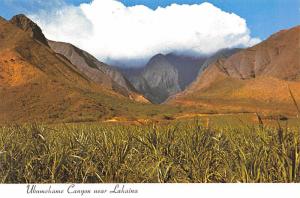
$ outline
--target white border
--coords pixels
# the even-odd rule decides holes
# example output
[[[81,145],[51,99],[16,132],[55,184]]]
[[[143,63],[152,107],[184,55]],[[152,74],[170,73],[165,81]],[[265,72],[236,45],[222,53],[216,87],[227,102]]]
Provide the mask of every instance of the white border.
[[[131,194],[121,193],[118,194],[114,193],[96,194],[92,193],[88,194],[71,194],[66,192],[71,184],[29,184],[32,185],[36,185],[36,189],[48,189],[50,185],[51,185],[52,189],[64,189],[64,194],[43,194],[27,193],[27,188],[28,184],[2,184],[0,187],[0,197],[3,198],[16,197],[25,198],[29,197],[34,198],[40,197],[49,198],[87,197],[95,198],[104,197],[114,198],[115,197],[154,198],[165,197],[163,198],[172,197],[195,197],[199,198],[204,197],[215,198],[213,197],[232,198],[270,198],[286,198],[287,196],[300,197],[300,184],[76,184],[74,189],[89,190],[93,191],[97,189],[105,189],[109,191],[114,189],[116,185],[122,186],[125,185],[125,190],[130,188],[138,191],[138,193],[129,193]]]

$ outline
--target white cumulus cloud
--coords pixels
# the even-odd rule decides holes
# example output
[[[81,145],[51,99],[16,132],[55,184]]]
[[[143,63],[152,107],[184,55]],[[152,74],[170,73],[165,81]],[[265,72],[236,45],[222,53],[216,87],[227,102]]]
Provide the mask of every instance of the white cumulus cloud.
[[[78,6],[64,6],[59,9],[48,11],[40,11],[29,16],[40,25],[48,39],[69,42],[89,52],[102,61],[110,63],[137,60],[146,60],[158,53],[168,53],[173,52],[196,55],[212,53],[222,48],[243,47],[247,47],[255,44],[261,41],[257,38],[251,38],[250,33],[245,20],[236,14],[223,11],[210,3],[206,3],[190,5],[181,5],[175,4],[165,7],[159,7],[154,10],[142,5],[127,7],[122,2],[115,0],[94,0],[90,3],[85,3]]]

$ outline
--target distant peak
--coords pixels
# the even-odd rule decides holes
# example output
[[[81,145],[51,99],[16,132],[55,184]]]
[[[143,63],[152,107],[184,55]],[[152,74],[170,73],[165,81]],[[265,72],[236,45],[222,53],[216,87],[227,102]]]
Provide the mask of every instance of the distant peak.
[[[155,55],[151,58],[153,59],[160,58],[165,58],[165,55],[164,55],[160,53]]]
[[[12,17],[13,18],[25,18],[31,20],[24,14],[18,14]]]
[[[14,16],[13,16],[10,21],[12,23],[25,31],[26,31],[32,27],[37,26],[39,26],[35,23],[25,15],[23,14],[19,14]]]
[[[160,53],[155,55],[151,58],[150,59],[148,62],[148,63],[160,61],[167,60],[165,55],[164,55]]]
[[[155,63],[156,64],[159,62],[165,61],[163,62],[167,61],[166,56],[160,53],[161,54],[157,54],[152,57],[149,61],[147,65],[151,65]]]
[[[39,41],[47,46],[49,46],[46,38],[43,33],[41,29],[38,25],[25,15],[23,14],[18,14],[11,18],[10,23],[14,24],[14,25],[23,30],[30,33],[31,37]]]

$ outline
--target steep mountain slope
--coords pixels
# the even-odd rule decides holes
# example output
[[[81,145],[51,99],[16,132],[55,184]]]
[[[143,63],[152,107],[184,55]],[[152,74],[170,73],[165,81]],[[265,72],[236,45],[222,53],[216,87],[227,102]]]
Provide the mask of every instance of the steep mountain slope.
[[[153,57],[148,63],[141,74],[136,77],[130,79],[135,88],[142,93],[143,93],[146,98],[155,103],[160,103],[162,102],[171,95],[175,94],[181,90],[179,84],[179,77],[177,69],[171,64],[167,60],[164,55],[159,54]]]
[[[209,65],[208,67],[187,90],[173,97],[168,102],[173,104],[190,105],[211,109],[215,111],[249,111],[272,112],[278,112],[295,113],[295,108],[288,88],[288,84],[296,100],[300,100],[300,85],[299,81],[300,69],[300,26],[294,28],[276,33],[265,41],[255,46],[236,53],[228,58],[222,58]]]
[[[207,57],[203,56],[204,57],[196,57],[181,55],[170,53],[165,56],[169,63],[170,63],[178,70],[179,78],[179,85],[181,89],[182,90],[183,90],[191,83],[196,79],[200,69],[201,69],[204,62],[206,61]]]
[[[131,84],[122,74],[112,67],[105,64],[99,61],[94,57],[90,54],[76,47],[71,44],[62,42],[48,41],[49,45],[55,52],[64,56],[83,73],[87,76],[93,81],[99,84],[101,84],[125,96],[141,102],[148,102],[141,94],[139,94]]]
[[[212,55],[208,57],[202,65],[200,70],[198,74],[197,75],[197,76],[201,74],[209,65],[214,63],[218,60],[221,59],[225,59],[240,51],[242,49],[237,48],[229,49],[225,48],[227,49],[222,49],[218,51]]]
[[[155,103],[161,103],[165,101],[168,97],[177,93],[184,89],[196,78],[200,68],[203,63],[206,59],[205,57],[195,58],[195,57],[179,55],[171,53],[166,55],[159,54],[152,57],[144,68],[118,68],[131,82],[136,89],[142,93],[143,93],[146,98]]]
[[[83,74],[73,65],[66,59],[52,50],[46,45],[41,42],[34,39],[30,33],[26,32],[4,19],[0,18],[0,96],[1,100],[0,107],[0,123],[41,121],[48,122],[88,121],[101,120],[115,116],[129,114],[126,105],[133,103],[129,99],[106,87],[92,82],[87,76]]]
[[[144,102],[149,102],[140,94],[138,94],[131,84],[123,77],[121,73],[109,66],[99,61],[94,57],[88,53],[76,47],[71,44],[60,42],[49,41],[46,39],[38,25],[33,22],[28,18],[24,15],[20,14],[13,17],[10,21],[12,23],[26,32],[29,32],[30,36],[35,39],[50,47],[57,53],[68,59],[78,70],[84,74],[91,80],[109,89],[111,89],[125,96],[137,101]]]

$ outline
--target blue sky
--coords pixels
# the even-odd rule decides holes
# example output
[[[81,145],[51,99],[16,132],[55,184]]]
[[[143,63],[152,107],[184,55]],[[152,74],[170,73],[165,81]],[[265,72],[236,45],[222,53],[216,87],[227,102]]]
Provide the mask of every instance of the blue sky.
[[[300,0],[206,0],[209,2],[227,12],[232,12],[247,20],[247,24],[251,31],[251,36],[263,39],[280,30],[288,28],[296,25],[300,25]],[[59,0],[41,1],[47,5],[36,5],[32,3],[38,0],[0,0],[0,15],[8,19],[15,14],[23,12],[33,12],[41,8],[50,8],[52,3]],[[153,9],[157,8],[159,6],[164,7],[173,3],[182,4],[192,4],[206,2],[203,0],[123,0],[124,4],[129,5],[133,5],[142,4]],[[88,2],[91,0],[64,0],[68,4],[77,5],[84,2]]]

